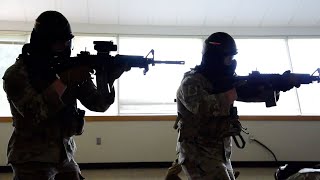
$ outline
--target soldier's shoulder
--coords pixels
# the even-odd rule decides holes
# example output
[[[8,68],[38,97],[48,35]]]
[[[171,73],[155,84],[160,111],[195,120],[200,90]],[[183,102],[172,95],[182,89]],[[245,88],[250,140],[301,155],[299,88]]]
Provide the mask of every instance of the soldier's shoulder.
[[[3,77],[2,77],[4,80],[13,78],[23,76],[26,74],[26,69],[23,64],[22,62],[18,61],[15,62],[15,63],[8,67],[4,73]]]
[[[9,66],[4,73],[4,75],[9,75],[18,73],[23,71],[24,67],[23,69],[23,64],[21,62],[17,61],[16,62]]]
[[[193,71],[188,71],[190,72],[185,73],[184,77],[182,81],[182,85],[200,85],[204,83],[205,79],[201,74]]]

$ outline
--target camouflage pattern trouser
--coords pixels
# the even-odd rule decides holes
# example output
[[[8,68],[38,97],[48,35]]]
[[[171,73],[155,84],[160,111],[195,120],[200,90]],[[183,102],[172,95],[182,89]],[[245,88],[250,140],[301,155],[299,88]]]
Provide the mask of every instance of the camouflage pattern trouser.
[[[213,161],[209,161],[205,163],[204,162],[200,164],[199,165],[197,161],[193,161],[187,160],[182,164],[182,168],[185,174],[188,178],[190,180],[235,180],[234,174],[232,169],[228,169],[225,165],[224,163],[215,160]]]
[[[35,162],[29,162],[18,164],[11,164],[13,171],[14,176],[14,180],[82,180],[84,179],[81,175],[80,169],[76,162],[73,161],[69,162],[67,160],[58,164],[51,163]]]
[[[179,165],[178,159],[179,158],[175,159],[175,161],[173,162],[171,167],[169,167],[166,175],[165,180],[181,180],[181,179],[178,174],[182,171],[182,167],[180,163]]]
[[[219,149],[207,147],[211,144],[207,144],[200,141],[188,142],[183,141],[177,144],[179,162],[182,166],[183,171],[189,180],[235,180],[233,171],[229,157],[231,156],[229,154],[228,157],[225,161],[224,153],[226,153],[223,148]]]

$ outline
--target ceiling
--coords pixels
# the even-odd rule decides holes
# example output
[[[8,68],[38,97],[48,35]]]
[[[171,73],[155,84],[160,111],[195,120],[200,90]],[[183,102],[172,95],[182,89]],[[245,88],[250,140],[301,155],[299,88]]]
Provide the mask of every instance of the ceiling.
[[[183,27],[187,26],[198,27],[320,27],[320,0],[0,0],[1,4],[0,9],[0,22],[6,21],[33,22],[40,13],[46,10],[58,10],[68,18],[71,23],[91,24],[114,25],[157,26],[170,26]]]

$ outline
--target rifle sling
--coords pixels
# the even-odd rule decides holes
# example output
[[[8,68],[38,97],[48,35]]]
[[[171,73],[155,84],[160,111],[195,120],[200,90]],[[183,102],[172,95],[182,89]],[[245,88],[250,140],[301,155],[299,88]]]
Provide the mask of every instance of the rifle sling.
[[[235,136],[234,134],[232,137],[235,143],[238,148],[243,149],[245,147],[246,143],[242,135],[240,134]],[[241,147],[237,139],[237,137],[238,135],[240,139],[242,144]]]

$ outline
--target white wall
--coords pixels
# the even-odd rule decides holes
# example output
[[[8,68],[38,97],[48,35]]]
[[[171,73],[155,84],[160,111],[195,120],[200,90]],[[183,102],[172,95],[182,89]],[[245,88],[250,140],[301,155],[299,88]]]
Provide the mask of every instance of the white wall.
[[[176,132],[172,128],[173,121],[121,121],[117,122],[113,121],[105,122],[87,122],[85,132],[83,135],[76,138],[78,149],[76,154],[76,158],[79,163],[103,163],[126,162],[171,162],[175,157]],[[320,121],[311,121],[307,122],[301,121],[243,121],[243,125],[247,128],[254,137],[269,147],[276,155],[279,161],[320,161],[320,142],[318,138],[320,137]],[[265,149],[256,143],[251,143],[247,142],[245,149],[241,150],[234,146],[233,161],[274,161],[273,156]],[[0,166],[6,165],[6,148],[7,142],[11,133],[11,123],[0,123]],[[102,140],[102,145],[96,145],[96,139],[99,136]],[[247,135],[244,139],[248,140]]]

